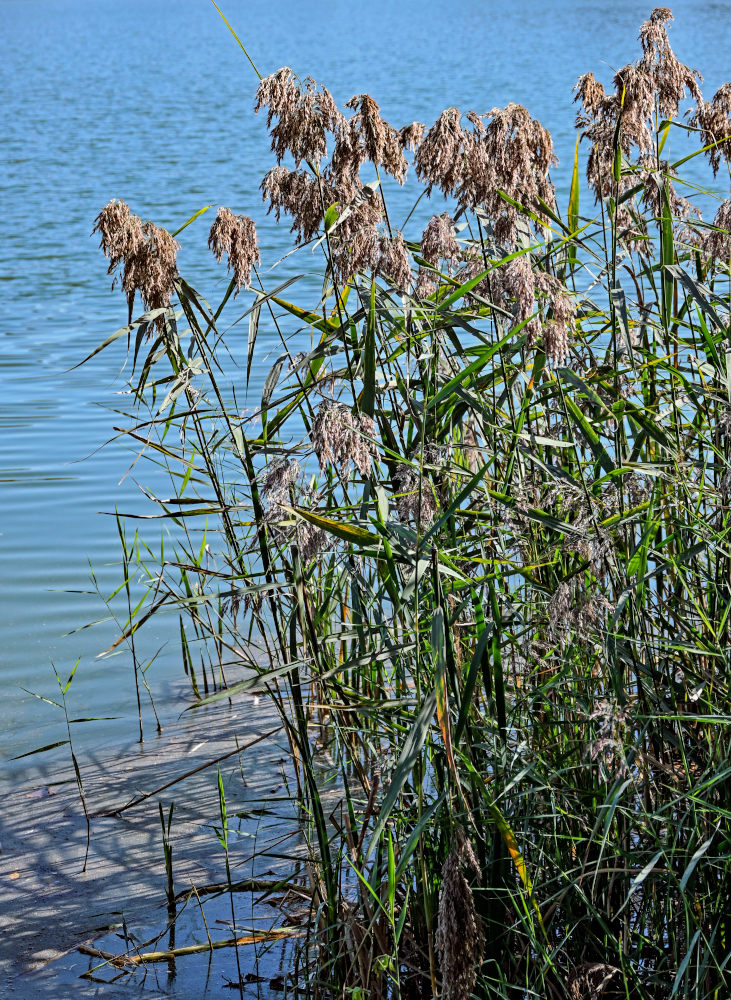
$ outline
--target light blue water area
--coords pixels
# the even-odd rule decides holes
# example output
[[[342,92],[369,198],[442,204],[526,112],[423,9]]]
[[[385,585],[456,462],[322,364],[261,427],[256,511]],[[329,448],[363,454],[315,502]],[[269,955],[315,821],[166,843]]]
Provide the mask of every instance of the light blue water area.
[[[114,634],[110,625],[64,637],[64,633],[105,613],[98,601],[79,592],[88,589],[90,559],[107,589],[119,582],[117,533],[113,521],[96,511],[144,509],[132,475],[118,485],[132,458],[118,443],[98,452],[119,421],[111,409],[124,403],[123,348],[119,345],[79,370],[68,371],[127,318],[121,293],[111,293],[103,259],[90,233],[96,212],[112,197],[124,198],[138,214],[174,230],[205,204],[224,204],[257,220],[264,271],[291,249],[287,228],[267,217],[257,188],[272,163],[264,119],[251,111],[258,79],[208,0],[0,0],[0,559],[0,729],[4,772],[10,773],[9,757],[60,737],[58,713],[21,689],[53,694],[52,660],[62,672],[83,657],[71,693],[74,714],[120,715],[120,721],[102,724],[105,739],[135,731],[133,675],[126,655],[102,662],[94,658]],[[590,69],[603,79],[638,54],[637,31],[651,4],[620,0],[611,3],[529,0],[508,3],[475,0],[348,3],[343,0],[224,0],[224,10],[263,74],[286,65],[327,85],[341,104],[353,94],[371,92],[393,125],[432,121],[447,105],[483,112],[513,100],[522,103],[551,130],[561,163],[553,175],[564,204],[574,147],[572,88],[579,74]],[[675,2],[671,37],[680,59],[704,71],[708,96],[728,77],[731,2]],[[182,233],[181,269],[213,302],[224,293],[227,278],[205,249],[211,213]],[[275,331],[262,321],[249,403],[254,406],[277,345]],[[179,678],[181,667],[172,642],[148,674],[157,692]],[[317,272],[319,261],[306,250],[264,277],[271,284],[301,271]],[[416,236],[430,211],[443,211],[443,202],[422,203],[411,235]],[[231,334],[230,348],[243,358],[246,323]],[[407,191],[396,200],[404,216],[413,196]],[[251,301],[242,296],[236,307],[242,312]]]

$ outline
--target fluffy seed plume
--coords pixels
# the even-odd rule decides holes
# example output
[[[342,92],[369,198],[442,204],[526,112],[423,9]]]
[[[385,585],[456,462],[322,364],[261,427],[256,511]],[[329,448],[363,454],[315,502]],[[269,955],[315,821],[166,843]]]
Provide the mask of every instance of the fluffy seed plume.
[[[443,111],[432,127],[424,135],[416,152],[415,163],[417,177],[428,185],[429,193],[434,186],[440,188],[445,195],[452,194],[457,188],[463,176],[464,146],[466,135],[461,126],[461,114],[457,108],[452,107]]]
[[[629,163],[636,152],[645,168],[657,170],[653,119],[656,111],[664,118],[677,118],[681,102],[689,94],[697,104],[696,119],[703,109],[698,73],[678,60],[669,43],[666,26],[673,16],[668,8],[656,8],[640,28],[641,58],[617,71],[613,80],[614,91],[608,94],[591,73],[581,76],[575,88],[575,100],[581,103],[582,109],[577,116],[576,124],[590,148],[587,164],[587,178],[598,201],[613,196],[615,184],[621,194],[637,183],[638,177],[629,174],[616,181],[612,173],[617,142],[624,160]],[[633,215],[631,204],[626,201],[617,207],[617,223],[631,250],[648,253],[649,243]],[[691,206],[673,193],[674,205],[686,215]],[[652,202],[654,191],[650,190],[645,200]]]
[[[372,225],[365,225],[351,233],[349,240],[341,235],[334,241],[333,252],[333,261],[337,274],[343,282],[359,272],[370,270],[377,271],[381,257],[379,229]]]
[[[420,484],[418,471],[409,465],[403,464],[398,466],[393,475],[393,483],[396,494],[395,498],[399,519],[404,524],[414,523],[416,526],[427,527],[432,524],[436,517],[438,509],[433,485],[425,471]]]
[[[108,274],[113,275],[116,269],[126,258],[134,255],[144,241],[141,220],[130,212],[129,204],[113,198],[100,212],[96,218],[92,234],[98,232],[100,236],[100,247],[109,261]]]
[[[520,105],[512,103],[502,109],[494,108],[484,117],[469,111],[466,117],[471,127],[463,129],[460,112],[455,108],[446,109],[421,141],[415,159],[417,176],[428,185],[428,190],[438,186],[445,195],[456,195],[460,209],[475,209],[481,206],[493,224],[497,238],[511,245],[515,242],[517,211],[498,192],[503,191],[512,199],[529,205],[540,214],[539,198],[552,207],[555,203],[554,190],[549,178],[549,170],[556,162],[550,133]]]
[[[693,214],[700,217],[700,211],[687,199],[679,195],[671,178],[677,177],[677,172],[668,161],[662,161],[658,164],[656,156],[648,155],[640,158],[639,164],[640,168],[636,176],[644,185],[642,196],[642,203],[654,217],[659,217],[663,210],[666,195],[672,216],[686,218]]]
[[[657,96],[657,106],[661,117],[670,119],[677,116],[680,102],[684,99],[687,90],[698,104],[702,99],[699,84],[701,77],[698,72],[681,63],[671,48],[667,32],[667,23],[673,19],[671,11],[665,7],[660,7],[653,10],[649,19],[641,25],[639,35],[643,53],[640,65],[651,80],[651,85]]]
[[[332,539],[323,529],[305,520],[298,519],[295,535],[303,563],[307,564],[316,559],[332,545]]]
[[[283,67],[275,73],[262,79],[257,91],[255,109],[256,114],[263,107],[268,107],[267,122],[272,140],[271,148],[280,164],[287,151],[291,154],[298,166],[304,161],[318,162],[327,155],[327,134],[334,132],[342,118],[329,91],[325,88],[319,88],[313,79],[307,76],[300,87],[289,67]]]
[[[564,364],[569,353],[569,335],[575,319],[575,303],[568,290],[555,276],[540,272],[536,277],[536,284],[549,301],[551,315],[543,327],[543,348],[547,358],[554,366]]]
[[[414,122],[409,125],[402,128],[399,133],[401,145],[402,149],[408,149],[413,152],[417,150],[425,131],[425,124],[418,122]]]
[[[398,232],[391,237],[385,235],[380,238],[379,243],[380,256],[377,268],[378,273],[388,277],[400,292],[407,292],[411,285],[412,278],[409,257],[402,233]]]
[[[698,107],[690,119],[690,125],[701,129],[701,146],[712,146],[706,152],[715,177],[723,159],[731,162],[731,83],[726,83],[720,87],[710,102],[699,102]]]
[[[131,312],[136,292],[140,293],[145,308],[151,310],[168,306],[174,293],[174,282],[177,275],[177,253],[179,245],[169,232],[151,222],[142,222],[137,216],[130,213],[129,205],[112,199],[97,216],[92,233],[99,232],[101,237],[100,246],[109,260],[108,274],[114,274],[118,267],[122,266],[122,287],[126,294]],[[161,325],[162,317],[157,322]]]
[[[282,503],[288,503],[290,499],[290,489],[297,481],[302,473],[297,460],[277,459],[268,466],[260,485],[260,491],[270,505],[278,505]]]
[[[428,263],[437,269],[440,260],[444,260],[450,267],[456,264],[460,258],[460,248],[455,236],[454,219],[446,212],[432,217],[423,232],[421,240],[421,255]]]
[[[368,438],[373,438],[375,431],[375,424],[371,418],[363,415],[356,416],[347,405],[326,399],[321,402],[311,426],[311,439],[313,448],[323,472],[330,462],[342,476],[347,475],[351,461],[363,477],[370,472],[373,457],[376,453],[375,447]]]
[[[471,889],[464,872],[465,867],[479,874],[479,866],[471,845],[461,831],[457,834],[457,841],[444,864],[438,914],[438,926],[435,938],[442,976],[442,1000],[469,1000],[475,985],[482,954],[484,940]]]
[[[704,251],[714,258],[726,265],[731,261],[731,200],[725,200],[719,207],[713,223],[714,229],[708,231],[703,244]]]
[[[539,201],[555,208],[555,192],[549,176],[550,168],[559,162],[554,154],[551,135],[522,105],[511,103],[504,108],[493,108],[486,116],[486,126],[473,115],[473,132],[466,149],[464,173],[458,194],[459,207],[472,208],[482,205],[493,224],[496,238],[511,246],[515,243],[518,211],[499,194],[501,190],[515,201],[533,208],[539,216],[543,215]]]
[[[434,272],[421,266],[418,271],[417,279],[414,290],[414,294],[417,298],[422,299],[427,298],[433,294],[436,290],[437,286],[434,280]]]
[[[587,113],[593,116],[598,116],[601,112],[603,103],[607,98],[606,92],[601,82],[597,81],[591,71],[581,76],[580,76],[574,88],[576,94],[575,101],[581,101],[584,109]]]
[[[512,308],[515,324],[525,323],[524,329],[529,347],[535,346],[540,332],[540,322],[534,315],[536,308],[535,294],[536,290],[536,280],[528,254],[523,254],[499,268],[493,279],[496,293],[506,306],[513,300]]]
[[[354,180],[340,176],[336,180],[328,168],[318,179],[301,170],[292,171],[281,165],[275,167],[266,174],[261,185],[263,200],[269,202],[269,208],[278,222],[283,212],[292,218],[291,232],[296,233],[297,243],[307,242],[315,237],[323,224],[323,207],[337,205],[342,218],[329,240],[335,271],[339,280],[345,282],[361,270],[377,268],[380,258],[378,224],[382,218],[383,202],[379,195],[362,185],[359,179]]]
[[[334,177],[347,177],[351,183],[356,183],[361,165],[369,160],[376,166],[381,166],[402,185],[406,177],[407,163],[403,153],[402,137],[390,124],[381,117],[378,103],[368,93],[352,97],[345,105],[356,113],[348,120],[341,119],[338,125],[334,150],[331,165],[331,172]]]
[[[278,223],[283,211],[292,218],[291,231],[296,233],[298,242],[308,242],[317,232],[323,217],[322,205],[323,201],[316,179],[302,171],[292,171],[280,165],[271,169],[264,177],[261,186],[263,201],[269,201],[269,212],[273,211]]]
[[[228,259],[228,270],[233,270],[236,286],[236,295],[242,287],[250,285],[252,265],[260,263],[260,259],[255,224],[250,217],[236,215],[227,208],[221,206],[209,234],[208,245],[219,264],[225,252]]]

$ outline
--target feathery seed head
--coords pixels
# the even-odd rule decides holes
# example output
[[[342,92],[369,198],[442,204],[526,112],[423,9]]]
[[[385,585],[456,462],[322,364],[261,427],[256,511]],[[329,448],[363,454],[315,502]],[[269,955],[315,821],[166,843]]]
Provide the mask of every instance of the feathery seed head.
[[[703,250],[711,256],[727,265],[731,259],[731,200],[725,200],[719,207],[713,223],[714,228],[708,231],[703,244]]]
[[[592,72],[580,76],[574,88],[576,94],[574,101],[580,100],[586,113],[594,117],[598,116],[607,97],[605,90],[602,84],[596,80]]]
[[[699,101],[697,109],[689,120],[691,125],[700,129],[702,147],[712,145],[706,152],[715,177],[723,159],[731,162],[731,83],[726,83],[720,87],[710,102]]]
[[[316,82],[308,76],[299,86],[288,66],[261,80],[256,96],[255,113],[265,106],[268,110],[267,123],[272,139],[271,148],[280,164],[287,151],[292,155],[298,167],[304,160],[318,162],[327,155],[327,132],[333,133],[343,118],[327,88],[318,89]]]
[[[252,265],[260,263],[256,229],[253,220],[249,217],[236,215],[227,208],[221,206],[209,234],[208,245],[219,263],[225,253],[228,259],[228,270],[233,270],[236,283],[236,295],[242,286],[250,286]]]
[[[464,873],[464,868],[470,868],[479,874],[479,868],[472,846],[460,829],[457,834],[456,842],[443,867],[438,916],[438,925],[435,938],[442,976],[442,995],[445,1000],[469,1000],[475,985],[482,954],[484,939],[470,885]]]
[[[260,485],[260,491],[270,505],[276,505],[289,502],[289,495],[290,489],[297,481],[301,474],[300,466],[297,460],[277,459],[268,466]]]
[[[130,212],[129,204],[113,198],[100,212],[96,219],[92,233],[100,232],[100,247],[109,261],[108,274],[113,274],[118,265],[126,258],[135,254],[144,240],[141,220]]]
[[[413,152],[417,150],[425,131],[425,124],[418,122],[414,122],[409,125],[402,128],[399,133],[400,138],[400,142],[402,149],[408,149]]]
[[[454,219],[445,211],[439,215],[434,215],[429,222],[423,232],[421,240],[421,256],[436,269],[441,258],[451,267],[456,264],[460,258],[460,248],[455,236]]]
[[[342,476],[347,475],[351,461],[364,477],[370,472],[373,457],[376,453],[375,445],[368,439],[375,435],[375,425],[372,419],[363,415],[356,416],[347,405],[326,399],[321,402],[311,426],[311,438],[313,449],[324,472],[329,461]]]
[[[379,244],[380,257],[377,268],[378,273],[382,274],[391,280],[398,290],[404,293],[410,289],[412,281],[411,268],[408,253],[402,233],[397,231],[392,237],[384,235],[380,237]]]
[[[462,180],[464,143],[466,136],[460,124],[461,115],[457,108],[452,107],[443,111],[432,127],[424,135],[416,152],[415,163],[417,177],[427,183],[429,192],[436,186],[447,196],[455,191]]]
[[[132,309],[135,293],[139,291],[146,309],[167,308],[174,292],[174,282],[177,275],[177,251],[180,246],[167,230],[158,227],[152,222],[142,222],[137,216],[130,213],[129,206],[123,202],[113,200],[104,207],[96,218],[93,232],[99,232],[101,237],[100,246],[109,260],[108,274],[113,274],[121,264],[122,268],[121,284]],[[162,316],[156,322],[162,328]]]
[[[355,95],[345,105],[356,113],[348,120],[341,117],[336,132],[336,140],[330,169],[335,178],[346,177],[352,182],[357,182],[360,168],[369,159],[375,166],[381,166],[402,185],[406,179],[407,165],[403,152],[403,143],[400,133],[381,117],[378,103],[368,94]]]
[[[427,298],[436,291],[437,286],[434,280],[434,272],[421,266],[418,271],[417,279],[414,291],[415,298],[422,299]]]
[[[409,465],[400,464],[393,474],[393,485],[398,494],[395,498],[399,519],[404,524],[412,523],[418,526],[427,527],[433,523],[436,517],[438,509],[435,494],[434,486],[425,471],[420,484],[418,471]]]

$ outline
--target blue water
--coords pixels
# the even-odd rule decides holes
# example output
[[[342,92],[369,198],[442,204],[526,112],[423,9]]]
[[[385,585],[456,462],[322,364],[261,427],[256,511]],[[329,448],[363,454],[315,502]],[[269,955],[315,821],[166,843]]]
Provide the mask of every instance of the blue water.
[[[7,758],[62,737],[57,711],[21,690],[53,695],[52,661],[63,672],[82,657],[70,694],[75,715],[120,715],[119,721],[79,731],[79,740],[126,738],[135,731],[134,686],[128,658],[95,659],[114,634],[110,625],[63,635],[106,612],[89,590],[89,559],[106,589],[119,583],[116,525],[97,511],[143,509],[132,475],[119,484],[133,456],[117,443],[99,451],[118,421],[111,409],[124,403],[123,348],[114,348],[79,370],[68,371],[127,318],[121,293],[111,293],[103,259],[90,233],[96,212],[112,197],[125,198],[137,213],[173,230],[206,204],[223,204],[256,218],[265,270],[290,249],[289,233],[266,216],[257,188],[271,162],[264,120],[251,112],[258,79],[208,0],[0,0],[0,525],[0,755],[5,776],[42,758],[11,765]],[[508,4],[479,0],[347,3],[342,0],[224,0],[224,11],[264,74],[286,64],[326,84],[341,104],[354,93],[371,92],[392,124],[429,123],[449,104],[482,112],[514,100],[523,104],[551,130],[561,163],[553,175],[564,203],[574,146],[572,88],[579,74],[590,69],[607,81],[613,69],[637,56],[636,32],[651,5],[627,0],[608,3],[522,0]],[[679,58],[704,72],[707,97],[728,77],[731,3],[684,0],[673,5],[672,41]],[[204,247],[212,212],[182,234],[181,269],[212,301],[223,294],[227,279]],[[162,696],[183,672],[172,642],[147,674],[152,688]],[[262,323],[252,382],[252,406],[276,348],[275,334]],[[318,265],[307,250],[264,279],[273,282]],[[244,323],[230,343],[243,356]],[[419,218],[444,208],[436,197]]]

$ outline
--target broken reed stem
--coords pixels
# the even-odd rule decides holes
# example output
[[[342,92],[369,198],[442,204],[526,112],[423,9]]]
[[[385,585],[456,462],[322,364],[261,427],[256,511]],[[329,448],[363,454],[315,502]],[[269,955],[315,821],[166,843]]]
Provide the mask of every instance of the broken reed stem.
[[[243,946],[301,936],[305,932],[299,927],[284,927],[221,940],[208,942],[169,950],[131,954],[127,953],[115,954],[98,949],[86,944],[78,946],[78,952],[91,956],[104,959],[106,964],[111,964],[117,967],[143,965],[230,947]],[[83,975],[88,976],[103,966],[99,966]]]

